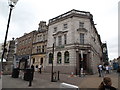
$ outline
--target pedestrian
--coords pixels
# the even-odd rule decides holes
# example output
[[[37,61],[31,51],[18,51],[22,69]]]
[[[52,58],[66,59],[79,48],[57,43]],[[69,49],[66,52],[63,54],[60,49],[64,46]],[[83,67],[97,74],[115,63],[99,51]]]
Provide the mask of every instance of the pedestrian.
[[[106,68],[106,74],[109,74],[109,66],[107,64],[105,68]]]
[[[98,69],[99,77],[103,76],[102,75],[102,65],[100,64],[98,65]]]
[[[39,68],[39,72],[41,75],[42,69],[42,65],[40,63]]]
[[[29,86],[32,86],[32,82],[34,75],[34,66],[32,64],[29,74]]]
[[[104,77],[103,80],[99,86],[99,89],[97,90],[118,90],[116,88],[112,86],[112,82],[110,77]]]
[[[33,65],[32,64],[31,69],[32,79],[33,81],[34,73],[35,69]]]
[[[35,66],[35,71],[38,71],[38,65]]]

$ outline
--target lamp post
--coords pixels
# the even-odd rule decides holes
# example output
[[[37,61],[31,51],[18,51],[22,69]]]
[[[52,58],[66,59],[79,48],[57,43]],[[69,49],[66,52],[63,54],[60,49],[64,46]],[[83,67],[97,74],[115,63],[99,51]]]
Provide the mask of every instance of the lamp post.
[[[10,0],[8,1],[10,8],[10,10],[8,19],[7,30],[6,31],[4,43],[2,56],[1,61],[2,66],[1,64],[2,67],[3,65],[3,60],[6,48],[5,49],[6,45],[6,44],[8,32],[10,21],[12,11],[18,0]],[[3,66],[2,69],[3,71]]]
[[[52,60],[52,64],[51,75],[51,82],[54,82],[53,77],[53,66],[54,54],[54,42],[53,45],[53,51]]]

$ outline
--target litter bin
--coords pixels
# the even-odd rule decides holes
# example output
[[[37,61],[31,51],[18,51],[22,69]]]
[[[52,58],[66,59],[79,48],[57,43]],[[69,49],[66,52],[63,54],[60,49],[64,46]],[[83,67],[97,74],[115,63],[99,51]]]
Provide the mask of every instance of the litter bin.
[[[14,78],[18,78],[19,76],[19,69],[18,68],[14,68],[12,72],[12,77]]]
[[[26,70],[25,68],[24,76],[24,80],[27,81],[33,80],[33,72],[31,68],[27,68]]]

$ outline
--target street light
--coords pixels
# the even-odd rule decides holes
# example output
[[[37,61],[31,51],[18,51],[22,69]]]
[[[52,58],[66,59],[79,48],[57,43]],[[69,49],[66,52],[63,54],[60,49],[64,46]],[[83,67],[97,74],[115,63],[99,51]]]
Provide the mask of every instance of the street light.
[[[54,54],[54,42],[53,45],[53,51],[52,60],[52,64],[51,75],[51,82],[54,82],[53,73],[53,66]]]
[[[6,45],[7,38],[9,26],[11,16],[12,10],[16,4],[18,0],[8,0],[8,3],[10,7],[10,10],[8,19],[7,30],[6,31],[4,43],[2,56],[1,61],[2,66],[1,64],[2,67],[3,65],[3,61],[4,55],[6,48],[5,49]],[[3,68],[2,69],[3,71]]]

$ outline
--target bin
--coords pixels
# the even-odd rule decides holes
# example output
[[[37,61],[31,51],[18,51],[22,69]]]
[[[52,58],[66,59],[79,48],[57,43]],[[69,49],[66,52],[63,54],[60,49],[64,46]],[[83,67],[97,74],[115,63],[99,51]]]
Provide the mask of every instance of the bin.
[[[14,78],[18,78],[19,76],[19,69],[18,68],[14,68],[12,72],[12,77]]]
[[[33,80],[33,72],[31,68],[27,68],[29,69],[25,69],[24,76],[24,80],[27,81]]]

